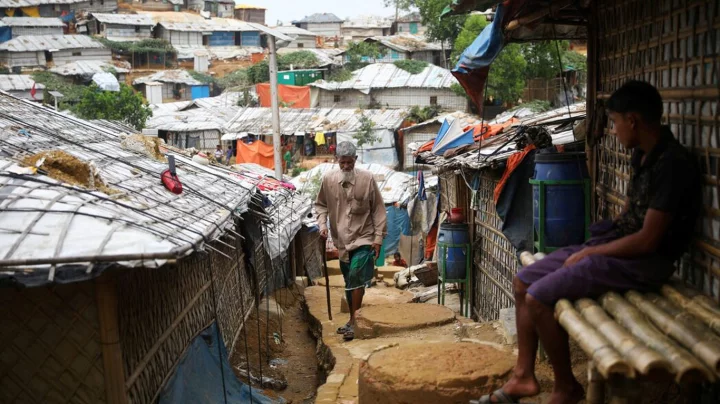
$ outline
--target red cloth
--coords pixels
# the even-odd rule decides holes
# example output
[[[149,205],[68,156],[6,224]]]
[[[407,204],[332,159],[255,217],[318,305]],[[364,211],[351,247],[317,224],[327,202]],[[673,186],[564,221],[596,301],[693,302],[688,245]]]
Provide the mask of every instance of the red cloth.
[[[407,262],[403,259],[402,258],[399,260],[394,260],[391,265],[394,266],[402,267],[407,268]]]
[[[535,145],[528,145],[525,149],[519,152],[515,153],[508,158],[506,168],[504,173],[502,177],[496,186],[494,192],[494,201],[496,205],[500,195],[507,181],[513,172],[520,164],[529,152],[535,149]]]

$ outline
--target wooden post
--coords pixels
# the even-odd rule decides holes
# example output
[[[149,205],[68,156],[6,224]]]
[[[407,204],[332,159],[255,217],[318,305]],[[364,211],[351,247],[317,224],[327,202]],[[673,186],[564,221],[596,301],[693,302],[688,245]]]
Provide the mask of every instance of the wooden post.
[[[127,404],[127,399],[125,388],[125,376],[120,341],[118,319],[118,305],[115,278],[110,273],[106,273],[95,280],[95,288],[99,326],[99,333],[102,349],[106,398],[108,404]]]
[[[592,360],[588,362],[587,374],[588,382],[586,397],[587,404],[604,404],[605,400],[605,381],[598,371],[593,361]]]

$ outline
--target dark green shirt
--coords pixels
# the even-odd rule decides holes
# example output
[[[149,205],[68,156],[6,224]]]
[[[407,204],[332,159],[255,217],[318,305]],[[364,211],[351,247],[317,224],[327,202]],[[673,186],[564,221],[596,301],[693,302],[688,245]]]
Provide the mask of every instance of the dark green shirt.
[[[634,150],[631,160],[632,172],[627,195],[629,202],[628,210],[616,220],[616,225],[623,235],[629,235],[641,231],[648,208],[672,214],[673,218],[670,227],[661,242],[658,253],[674,261],[680,257],[686,249],[694,233],[695,223],[702,206],[700,176],[692,154],[675,139],[669,128],[664,127],[658,142],[643,161],[644,152],[638,148]]]

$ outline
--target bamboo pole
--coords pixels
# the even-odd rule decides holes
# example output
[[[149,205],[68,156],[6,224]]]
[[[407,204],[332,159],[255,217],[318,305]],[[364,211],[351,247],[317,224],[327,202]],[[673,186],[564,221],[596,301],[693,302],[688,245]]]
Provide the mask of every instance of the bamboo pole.
[[[668,285],[664,285],[661,289],[662,294],[672,302],[695,316],[717,333],[720,333],[720,317],[715,314],[703,305],[699,304],[683,295],[674,288]]]
[[[720,308],[712,299],[696,290],[687,287],[681,284],[675,284],[671,286],[681,294],[695,302],[704,307],[715,314],[715,315],[720,316]]]
[[[588,361],[587,370],[588,385],[586,395],[586,400],[587,404],[605,404],[605,380],[596,368],[594,361]]]
[[[672,365],[662,356],[658,353],[646,347],[644,343],[637,338],[611,318],[607,314],[596,302],[590,299],[580,299],[575,304],[576,308],[588,323],[595,327],[632,366],[643,375],[652,377],[658,373],[672,374]]]
[[[688,352],[680,347],[668,337],[659,332],[646,318],[643,314],[617,293],[611,292],[604,295],[600,300],[603,308],[607,311],[622,325],[629,330],[649,347],[655,350],[665,357],[672,365],[675,372],[675,380],[682,385],[692,382],[714,381],[714,374]]]
[[[628,377],[634,377],[634,370],[620,355],[611,345],[609,341],[586,321],[575,309],[571,303],[566,299],[562,299],[555,306],[555,316],[560,324],[568,333],[592,359],[596,365],[598,371],[606,380],[617,375]]]
[[[112,404],[123,404],[128,402],[125,389],[125,378],[124,365],[120,342],[118,318],[117,314],[118,310],[117,293],[115,279],[111,274],[106,273],[95,280],[95,289],[99,327],[99,334],[102,350],[104,377],[104,381],[107,403]]]
[[[720,337],[707,327],[693,315],[683,310],[666,299],[654,294],[645,295],[646,300],[673,319],[677,323],[677,327],[683,334],[688,333],[695,337],[696,344],[703,344],[697,347],[684,345],[692,350],[695,355],[716,372],[720,374]],[[676,339],[685,344],[681,339],[671,334]]]

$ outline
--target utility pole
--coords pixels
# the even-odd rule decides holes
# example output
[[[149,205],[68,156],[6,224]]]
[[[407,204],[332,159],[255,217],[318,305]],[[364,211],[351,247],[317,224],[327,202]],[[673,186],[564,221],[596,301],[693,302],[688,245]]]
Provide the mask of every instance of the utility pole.
[[[280,126],[278,90],[277,67],[276,46],[275,37],[268,34],[269,62],[270,88],[272,118],[273,140],[275,175],[277,180],[282,180],[283,171],[282,162],[282,156]]]

